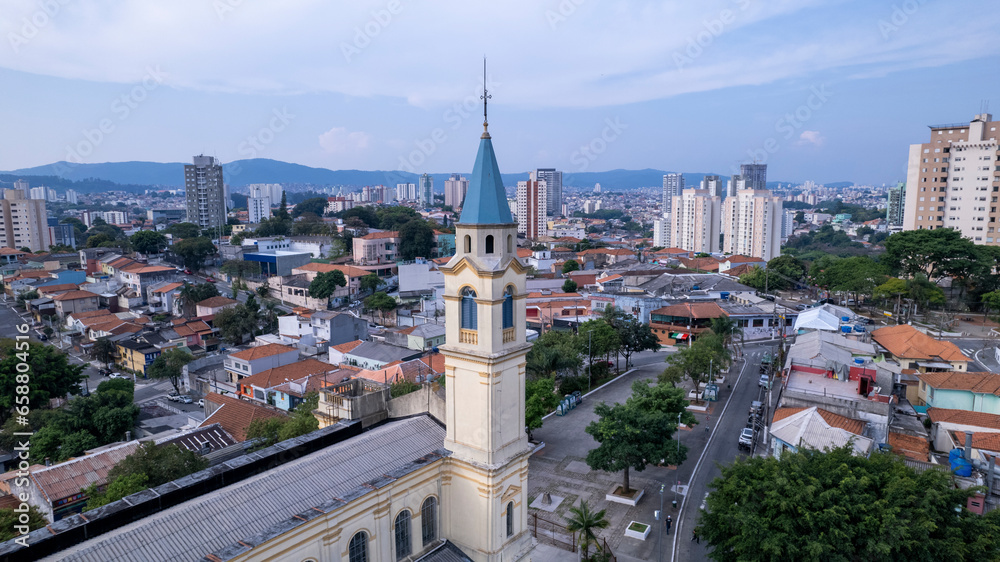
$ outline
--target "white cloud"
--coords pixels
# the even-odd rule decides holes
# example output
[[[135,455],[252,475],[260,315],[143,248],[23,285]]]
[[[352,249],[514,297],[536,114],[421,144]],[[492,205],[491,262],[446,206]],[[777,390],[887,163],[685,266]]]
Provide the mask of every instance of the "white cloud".
[[[917,11],[894,18],[892,6],[860,0],[704,0],[698,3],[621,0],[506,0],[502,4],[447,0],[421,4],[408,0],[375,0],[333,3],[322,0],[285,0],[279,4],[238,0],[173,0],[168,3],[127,3],[90,0],[58,1],[59,13],[46,15],[36,0],[6,0],[0,34],[10,45],[0,47],[0,67],[37,74],[102,82],[133,82],[141,79],[146,67],[159,65],[169,76],[168,85],[183,89],[260,94],[332,92],[353,96],[386,96],[423,108],[460,102],[480,82],[480,55],[490,56],[490,75],[504,86],[493,103],[535,107],[596,107],[631,103],[742,85],[755,85],[843,70],[873,75],[912,67],[932,66],[1000,54],[1000,43],[993,40],[1000,15],[986,0],[956,0],[946,3],[921,3]],[[894,21],[891,34],[879,27],[882,21]]]
[[[800,145],[809,145],[822,146],[825,140],[819,131],[805,130],[800,135],[797,144]]]
[[[349,131],[343,127],[335,127],[318,136],[319,143],[325,152],[337,154],[352,153],[368,148],[371,138],[370,134],[360,131]]]

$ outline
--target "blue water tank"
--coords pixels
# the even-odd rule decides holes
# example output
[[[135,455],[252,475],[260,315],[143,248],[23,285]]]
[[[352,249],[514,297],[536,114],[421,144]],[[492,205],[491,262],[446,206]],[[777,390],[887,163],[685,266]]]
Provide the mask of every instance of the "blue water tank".
[[[730,295],[730,293],[728,292],[720,292],[720,298],[723,300],[728,300]]]
[[[851,333],[852,329],[851,326],[842,326],[841,328],[841,332],[846,334],[847,333]]]
[[[972,467],[970,463],[963,458],[960,457],[951,461],[950,465],[952,473],[958,476],[967,477],[971,476],[972,472]]]
[[[956,458],[962,458],[964,454],[964,450],[961,448],[953,448],[949,453],[949,462],[953,462]]]
[[[854,361],[856,364],[861,365],[864,363],[864,359],[862,358],[855,358]]]
[[[841,319],[842,322],[847,322],[851,319],[847,316],[842,316]]]

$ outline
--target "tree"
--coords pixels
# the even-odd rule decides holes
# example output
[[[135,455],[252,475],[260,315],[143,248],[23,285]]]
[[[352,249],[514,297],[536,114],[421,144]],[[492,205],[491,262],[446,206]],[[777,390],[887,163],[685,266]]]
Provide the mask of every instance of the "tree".
[[[377,209],[374,214],[376,218],[375,223],[370,223],[363,217],[359,216],[367,224],[372,227],[390,231],[399,230],[406,224],[414,220],[424,221],[416,210],[403,206],[388,206]]]
[[[723,315],[712,319],[711,324],[711,331],[715,334],[717,334],[722,337],[724,346],[728,347],[733,345],[735,333],[738,328],[738,324],[727,315]]]
[[[341,270],[331,270],[333,271],[318,273],[310,284],[308,288],[310,296],[320,299],[329,299],[336,291],[338,287],[345,287],[347,284],[347,280],[344,274]]]
[[[993,292],[986,293],[981,296],[981,302],[984,307],[984,316],[988,314],[991,311],[1000,311],[1000,291],[991,291]]]
[[[18,296],[17,300],[19,304],[23,305],[27,302],[33,300],[38,299],[40,295],[37,290],[33,289],[28,291],[21,292]]]
[[[711,490],[699,515],[699,533],[712,547],[708,557],[718,561],[802,560],[1000,560],[1000,512],[994,511],[980,517],[962,508],[975,489],[956,488],[948,471],[932,469],[917,471],[906,466],[898,455],[876,452],[867,457],[853,455],[851,444],[826,452],[804,449],[797,452],[783,451],[780,457],[750,457],[721,468],[722,475],[710,484]]]
[[[168,379],[179,394],[180,390],[178,382],[183,372],[183,367],[192,361],[193,357],[185,351],[177,348],[164,351],[160,354],[147,369],[147,374],[150,378],[157,379]],[[217,315],[216,322],[219,320]]]
[[[608,528],[609,522],[606,518],[606,510],[602,510],[595,513],[591,511],[588,503],[583,499],[578,507],[570,507],[570,516],[566,517],[567,525],[567,530],[579,534],[582,553],[582,560],[589,560],[589,548],[591,544],[597,545],[598,541],[594,530]]]
[[[805,222],[805,216],[804,211],[800,210],[798,210],[795,214],[793,220],[798,223],[800,224],[804,224]]]
[[[61,462],[81,455],[87,450],[101,446],[97,438],[87,431],[82,430],[70,434],[63,437],[59,451],[58,461]]]
[[[91,356],[96,360],[104,363],[105,367],[110,367],[111,363],[115,361],[116,345],[105,337],[102,337],[97,339],[91,349]]]
[[[543,416],[554,410],[559,405],[559,397],[555,393],[555,377],[545,377],[526,381],[525,386],[525,411],[526,430],[530,440],[534,430],[543,426]]]
[[[324,214],[327,203],[327,199],[324,197],[316,197],[307,199],[296,205],[293,209],[291,214],[292,218],[297,218],[306,213],[311,213],[317,216],[321,216]]]
[[[20,525],[26,525],[29,532],[45,527],[49,523],[43,514],[33,505],[29,505],[27,513],[19,513],[14,511],[14,508],[8,508],[0,509],[0,541],[8,541],[21,535],[17,527]],[[27,522],[22,518],[27,517]]]
[[[574,293],[577,291],[578,287],[577,283],[571,279],[566,279],[562,286],[562,291],[565,293]]]
[[[710,331],[705,331],[690,346],[682,347],[677,352],[665,359],[669,366],[660,376],[660,381],[675,384],[685,377],[691,380],[695,389],[699,388],[701,383],[708,380],[710,370],[716,371],[727,368],[731,360],[731,353],[725,346],[723,337]]]
[[[625,369],[629,369],[631,356],[635,353],[645,351],[654,351],[660,349],[660,342],[648,324],[641,323],[637,320],[633,318],[616,327],[621,343],[619,350],[620,354],[624,356],[626,362]]]
[[[107,488],[103,491],[99,491],[95,483],[84,490],[89,499],[83,511],[89,511],[116,501],[149,488],[147,475],[142,472],[120,476],[109,482]]]
[[[363,226],[369,228],[379,228],[379,219],[373,207],[367,206],[357,206],[346,210],[340,213],[340,218],[344,221],[345,225],[352,226]]]
[[[143,230],[135,234],[129,239],[133,249],[137,252],[145,254],[151,254],[160,252],[167,244],[166,238],[161,232]]]
[[[185,316],[190,316],[194,315],[197,303],[209,298],[220,295],[217,286],[211,283],[201,283],[197,284],[185,284],[179,293],[179,298],[182,304],[183,312]]]
[[[287,193],[282,190],[282,194],[278,211],[274,212],[274,217],[282,221],[286,221],[290,219],[287,209]]]
[[[565,262],[562,267],[562,274],[565,275],[573,271],[580,270],[580,265],[575,259],[570,259]]]
[[[200,230],[196,224],[188,222],[174,223],[165,228],[163,232],[170,234],[176,239],[181,239],[198,237],[200,234]]]
[[[182,258],[185,266],[194,270],[200,269],[208,256],[214,254],[217,250],[211,240],[206,237],[196,237],[192,238],[186,238],[174,244],[171,248],[176,255]]]
[[[190,450],[180,448],[174,444],[159,446],[150,440],[141,444],[136,451],[121,461],[108,472],[108,482],[113,481],[120,477],[141,474],[147,476],[147,485],[152,488],[184,477],[204,469],[208,467],[208,461]]]
[[[318,392],[311,392],[306,397],[292,412],[292,416],[275,416],[267,418],[259,418],[252,421],[247,430],[247,440],[256,442],[253,451],[266,448],[279,442],[306,434],[318,429],[318,421],[312,413],[318,405]]]
[[[216,314],[213,322],[221,337],[230,344],[237,345],[244,343],[246,336],[254,334],[258,327],[258,319],[256,313],[244,304],[239,304],[233,307],[225,308]]]
[[[678,413],[685,422],[692,425],[695,421],[693,415],[686,411],[687,402],[681,389],[662,384],[650,386],[646,380],[639,380],[632,384],[633,395],[624,403],[610,406],[603,402],[595,406],[595,413],[600,419],[589,424],[585,431],[601,445],[587,453],[586,462],[591,469],[609,472],[625,471],[620,495],[631,495],[629,478],[630,470],[643,471],[649,463],[680,464],[686,457],[687,449],[672,442],[671,437],[678,427]]]
[[[384,325],[385,322],[385,313],[393,310],[396,308],[397,304],[396,300],[383,292],[377,292],[363,300],[365,307],[370,310],[379,310]]]
[[[544,378],[562,372],[576,371],[581,366],[580,351],[578,337],[567,331],[550,331],[541,335],[533,344],[526,357],[526,369],[529,379]]]
[[[15,405],[27,409],[34,410],[46,407],[52,398],[62,398],[69,394],[77,394],[81,393],[80,384],[83,379],[84,366],[70,364],[67,355],[54,347],[32,342],[4,339],[0,341],[0,413],[3,419],[10,416]],[[30,384],[23,385],[24,372],[30,373]],[[23,404],[17,400],[17,396],[27,396],[28,404]],[[28,370],[18,369],[18,365],[28,365]],[[20,393],[26,385],[27,394]]]
[[[413,260],[418,257],[431,257],[435,243],[433,229],[427,222],[422,219],[412,219],[399,227],[399,256],[404,260]]]
[[[362,293],[373,292],[385,284],[385,281],[376,274],[370,272],[359,279],[359,289]]]
[[[414,392],[420,389],[420,385],[407,379],[403,378],[390,384],[390,397],[395,398]]]

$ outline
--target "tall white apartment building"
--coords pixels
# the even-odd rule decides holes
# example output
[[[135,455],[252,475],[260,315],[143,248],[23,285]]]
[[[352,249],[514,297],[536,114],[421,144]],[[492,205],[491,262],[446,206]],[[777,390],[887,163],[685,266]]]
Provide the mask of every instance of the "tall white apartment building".
[[[280,203],[284,190],[281,184],[275,184],[251,184],[247,185],[250,196],[267,197],[270,201],[272,205],[276,206]]]
[[[672,247],[671,240],[671,213],[662,213],[661,218],[654,220],[653,225],[653,229],[654,239],[653,243],[655,247],[664,247],[662,248]]]
[[[795,211],[788,209],[783,209],[782,215],[781,238],[783,244],[787,239],[791,237],[794,231],[794,221]]]
[[[419,182],[418,197],[420,205],[425,207],[429,207],[434,204],[433,189],[433,177],[426,173],[420,176]]]
[[[258,224],[271,217],[271,211],[272,201],[270,195],[270,189],[268,189],[266,184],[253,184],[249,186],[250,190],[248,200],[248,222],[251,224]]]
[[[47,251],[52,244],[46,216],[45,199],[30,199],[25,197],[22,189],[5,189],[4,194],[4,199],[0,200],[0,247],[17,248],[28,247],[32,252]]]
[[[676,196],[680,196],[685,187],[683,174],[679,173],[671,173],[663,175],[663,182],[662,203],[661,212],[666,213],[671,212],[672,199]]]
[[[780,250],[782,219],[782,202],[780,197],[774,197],[769,190],[740,190],[735,197],[726,198],[723,211],[723,229],[724,235],[723,252],[761,258],[768,261],[780,255]]]
[[[599,210],[601,210],[602,206],[602,201],[598,200],[585,200],[583,207],[583,212],[586,214],[592,214]]]
[[[469,185],[469,181],[464,177],[454,172],[447,181],[446,179],[444,186],[445,205],[449,205],[454,209],[460,208],[464,201]]]
[[[30,186],[28,181],[21,179],[14,181],[14,189],[19,190],[23,193],[23,199],[30,199]]]
[[[30,198],[38,200],[47,200],[47,192],[48,188],[44,186],[38,186],[30,188]]]
[[[711,195],[708,190],[694,189],[685,189],[680,196],[672,197],[672,218],[670,239],[672,246],[694,252],[702,252],[709,253],[718,252],[720,245],[721,197]]]
[[[548,193],[546,180],[537,180],[533,171],[529,176],[529,180],[518,182],[516,195],[517,203],[517,209],[516,216],[518,233],[524,234],[527,239],[535,239],[546,234]]]
[[[201,229],[209,229],[221,227],[226,221],[228,190],[223,181],[223,169],[221,163],[211,156],[198,155],[193,158],[193,164],[184,165],[184,173],[187,210],[187,221],[195,224]]]
[[[417,189],[415,183],[398,183],[396,187],[396,200],[401,201],[413,201],[417,199]]]
[[[734,197],[739,191],[747,188],[745,178],[739,174],[733,174],[727,183],[726,197]]]
[[[562,172],[555,169],[540,169],[533,171],[533,179],[545,182],[547,198],[546,207],[548,215],[561,216],[563,212]]]
[[[66,202],[72,204],[78,204],[78,194],[75,190],[69,189],[66,192]]]
[[[903,230],[953,228],[977,244],[1000,245],[998,201],[1000,194],[1000,149],[998,145],[1000,121],[993,121],[991,113],[977,114],[969,124],[932,125],[929,142],[910,145],[903,217]]]

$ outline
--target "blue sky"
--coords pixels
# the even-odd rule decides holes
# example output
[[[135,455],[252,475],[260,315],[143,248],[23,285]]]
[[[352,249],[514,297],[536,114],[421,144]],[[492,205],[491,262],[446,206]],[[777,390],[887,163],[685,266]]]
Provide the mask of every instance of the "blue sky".
[[[0,169],[15,169],[59,161],[187,161],[196,153],[214,154],[224,161],[259,156],[334,169],[402,169],[418,172],[470,171],[481,130],[481,56],[489,56],[490,126],[500,166],[506,173],[551,166],[571,172],[647,168],[727,174],[753,156],[768,162],[770,180],[881,183],[904,178],[908,144],[927,140],[927,124],[968,121],[989,98],[1000,115],[997,30],[1000,14],[987,1],[715,0],[668,2],[593,0],[506,0],[502,2],[441,2],[288,0],[260,5],[242,0],[177,0],[161,4],[88,0],[8,0],[0,23],[0,116],[7,132],[0,139]]]

